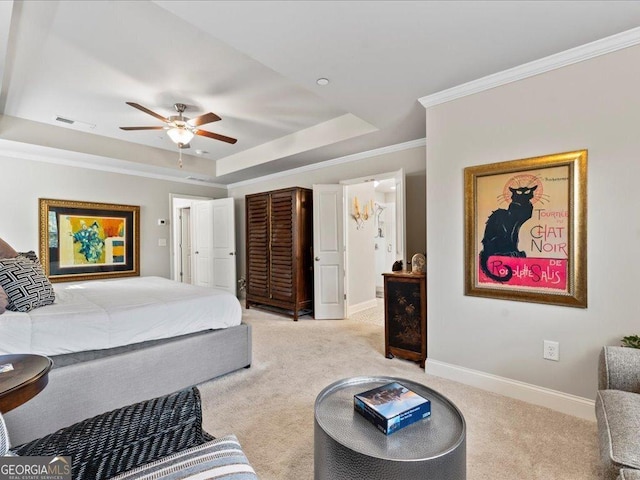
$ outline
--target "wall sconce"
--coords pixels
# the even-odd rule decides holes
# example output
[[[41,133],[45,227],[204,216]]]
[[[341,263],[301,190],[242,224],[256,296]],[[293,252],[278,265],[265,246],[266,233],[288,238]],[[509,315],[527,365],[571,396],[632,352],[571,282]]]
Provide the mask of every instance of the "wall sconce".
[[[358,199],[356,195],[353,200],[352,218],[356,221],[356,227],[358,230],[362,228],[364,224],[373,214],[374,209],[373,204],[373,199],[365,203],[363,208],[361,208]]]

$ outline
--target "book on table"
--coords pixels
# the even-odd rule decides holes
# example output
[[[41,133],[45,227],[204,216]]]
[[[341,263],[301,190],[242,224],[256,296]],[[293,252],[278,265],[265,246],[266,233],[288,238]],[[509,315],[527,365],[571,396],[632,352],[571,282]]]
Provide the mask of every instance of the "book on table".
[[[431,415],[431,402],[398,382],[393,382],[388,384],[354,395],[354,409],[376,426],[380,430],[387,435],[395,432],[402,428],[407,426]]]

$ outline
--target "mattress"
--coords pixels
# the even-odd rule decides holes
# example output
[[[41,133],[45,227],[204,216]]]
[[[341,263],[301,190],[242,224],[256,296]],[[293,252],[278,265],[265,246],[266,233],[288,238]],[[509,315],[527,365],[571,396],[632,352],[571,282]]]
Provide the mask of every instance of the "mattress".
[[[180,283],[160,277],[137,277],[128,279],[64,283],[54,284],[56,299],[54,304],[38,308],[26,313],[7,311],[0,316],[0,354],[17,353],[30,353],[46,355],[56,355],[91,350],[107,349],[146,341],[173,337],[205,330],[225,328],[241,324],[242,309],[237,298],[226,291]]]

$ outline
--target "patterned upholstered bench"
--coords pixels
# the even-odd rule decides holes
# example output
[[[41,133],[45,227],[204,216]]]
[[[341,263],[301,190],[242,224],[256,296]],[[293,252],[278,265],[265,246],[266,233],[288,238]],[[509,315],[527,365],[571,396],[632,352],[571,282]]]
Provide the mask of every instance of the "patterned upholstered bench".
[[[196,386],[175,393],[108,412],[64,428],[44,437],[11,449],[12,453],[22,456],[72,456],[72,479],[77,480],[110,479],[115,478],[121,480],[170,478],[176,480],[201,475],[209,479],[221,478],[239,480],[258,479],[236,439],[233,435],[216,439],[203,430],[200,395]]]
[[[198,446],[190,448],[111,478],[111,480],[154,480],[160,478],[165,478],[185,480],[191,478],[204,478],[208,480],[215,479],[253,480],[257,479],[255,472],[249,463],[241,448],[235,436],[230,435],[210,441]]]

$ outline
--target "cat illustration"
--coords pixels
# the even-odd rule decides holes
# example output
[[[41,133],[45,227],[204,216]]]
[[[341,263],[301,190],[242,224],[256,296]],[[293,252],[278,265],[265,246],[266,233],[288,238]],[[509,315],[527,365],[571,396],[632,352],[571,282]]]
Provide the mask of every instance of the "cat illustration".
[[[508,188],[511,192],[511,203],[507,209],[497,209],[488,217],[485,228],[484,236],[482,240],[483,248],[479,255],[481,270],[490,278],[499,282],[507,282],[513,277],[513,269],[507,265],[501,265],[507,272],[502,276],[497,275],[488,268],[487,262],[491,256],[526,257],[526,252],[518,250],[519,232],[522,225],[532,217],[533,207],[531,200],[538,185],[531,187]]]

